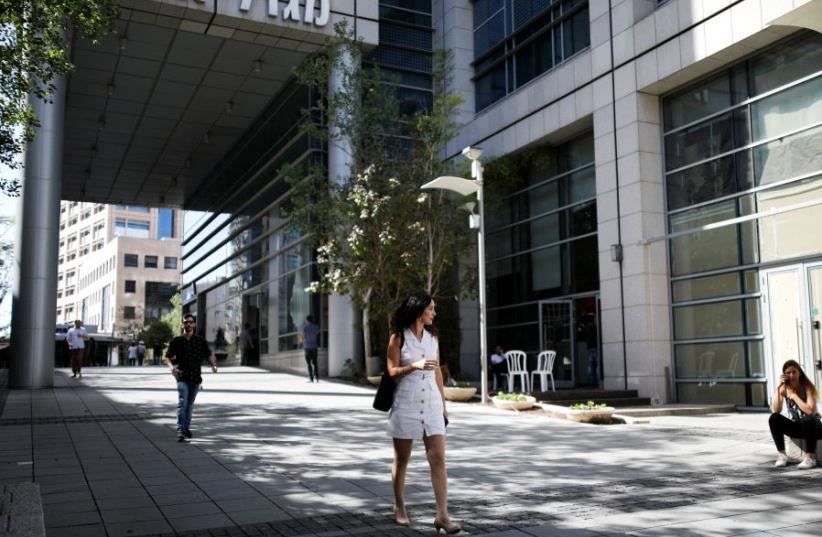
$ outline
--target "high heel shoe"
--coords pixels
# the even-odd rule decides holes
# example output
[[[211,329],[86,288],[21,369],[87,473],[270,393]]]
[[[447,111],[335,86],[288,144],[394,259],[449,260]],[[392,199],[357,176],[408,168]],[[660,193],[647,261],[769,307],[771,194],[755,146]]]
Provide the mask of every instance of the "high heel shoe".
[[[461,526],[450,522],[446,523],[441,523],[438,519],[434,519],[434,527],[438,535],[442,529],[446,534],[450,535],[458,533],[462,531]]]
[[[394,507],[394,519],[396,524],[402,526],[406,526],[406,527],[410,526],[410,520],[405,509],[402,509],[402,515],[400,515],[397,507]]]

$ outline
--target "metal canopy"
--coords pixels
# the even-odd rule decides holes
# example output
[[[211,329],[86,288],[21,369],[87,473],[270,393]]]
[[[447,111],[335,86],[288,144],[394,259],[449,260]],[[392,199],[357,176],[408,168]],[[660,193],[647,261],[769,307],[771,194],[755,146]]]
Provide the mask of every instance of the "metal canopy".
[[[97,43],[75,40],[72,55],[76,68],[69,81],[66,110],[62,199],[106,203],[127,203],[154,206],[187,206],[191,195],[275,96],[307,54],[317,50],[325,38],[322,34],[267,27],[233,32],[212,32],[208,23],[193,25],[189,19],[142,12],[135,9],[121,9],[121,19],[117,21],[118,33]],[[285,35],[278,37],[270,34],[279,30]]]

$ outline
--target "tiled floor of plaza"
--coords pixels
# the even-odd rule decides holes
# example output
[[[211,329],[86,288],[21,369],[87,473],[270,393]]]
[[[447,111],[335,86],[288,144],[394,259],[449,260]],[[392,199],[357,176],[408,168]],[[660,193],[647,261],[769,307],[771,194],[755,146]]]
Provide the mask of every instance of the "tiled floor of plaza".
[[[170,375],[161,367],[101,369],[86,368],[82,381],[72,379],[62,370],[55,372],[55,389],[0,392],[0,485],[33,481],[39,484],[48,536],[228,535],[251,536],[433,535],[434,504],[423,450],[416,445],[409,474],[408,499],[412,528],[399,528],[391,523],[390,440],[385,433],[385,415],[370,409],[373,390],[338,382],[307,383],[305,378],[245,368],[228,368],[215,375],[207,374],[196,404],[192,443],[178,444],[174,437],[175,388]],[[451,404],[448,446],[451,512],[471,534],[502,536],[703,536],[707,535],[806,536],[822,534],[822,470],[771,469],[773,452],[764,413],[652,418],[648,424],[600,426],[573,424],[534,413],[515,413],[457,403]]]

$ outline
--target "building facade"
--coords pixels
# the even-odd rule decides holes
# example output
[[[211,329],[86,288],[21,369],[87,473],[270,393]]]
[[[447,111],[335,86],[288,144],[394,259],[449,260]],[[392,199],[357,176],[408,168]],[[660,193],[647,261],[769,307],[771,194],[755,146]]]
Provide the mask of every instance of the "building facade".
[[[27,165],[31,188],[50,184],[40,176],[63,182],[63,198],[113,202],[115,194],[146,206],[176,206],[185,209],[180,264],[185,308],[199,316],[198,328],[216,347],[235,348],[238,334],[248,322],[258,343],[256,361],[267,369],[299,371],[304,366],[296,343],[302,321],[308,313],[321,320],[323,373],[340,374],[347,359],[359,357],[357,315],[344,296],[315,297],[304,290],[313,278],[313,252],[287,225],[290,188],[277,173],[283,163],[326,165],[330,181],[347,172],[345,143],[318,144],[299,134],[300,110],[310,106],[310,94],[295,83],[291,70],[320,50],[336,22],[347,21],[368,49],[362,58],[348,58],[366,68],[373,63],[396,76],[397,91],[408,110],[426,105],[431,97],[431,53],[439,47],[454,51],[452,90],[465,97],[457,118],[463,127],[442,158],[462,159],[464,146],[480,146],[486,163],[487,214],[488,348],[524,349],[533,361],[538,350],[553,349],[559,353],[554,371],[560,386],[636,389],[654,402],[731,402],[740,406],[764,407],[784,359],[795,358],[818,380],[817,361],[822,357],[819,323],[822,246],[812,228],[820,220],[822,0],[317,0],[313,14],[289,3],[135,0],[122,8],[118,37],[97,44],[78,42],[74,54],[78,67],[65,89],[41,112],[54,114],[66,127],[43,133],[44,145],[32,145],[32,162],[48,162],[56,171]],[[464,300],[461,305],[461,365],[464,372],[480,373],[476,303]],[[41,330],[23,305],[16,330],[33,345]],[[33,273],[22,281],[35,290],[58,275]],[[24,216],[23,234],[49,236]],[[34,159],[65,145],[58,159]],[[22,268],[41,252],[22,253]],[[125,256],[125,250],[105,254],[109,260]],[[65,317],[70,300],[57,309]]]
[[[63,201],[60,210],[60,230],[57,281],[57,322],[69,323],[77,319],[98,327],[98,332],[129,340],[136,338],[141,329],[173,309],[169,299],[177,292],[180,285],[182,212],[172,208],[152,208],[136,205],[110,205],[82,202]]]
[[[822,252],[813,235],[799,232],[819,215],[814,177],[819,174],[820,34],[795,25],[802,10],[820,10],[819,2],[775,3],[755,1],[721,2],[705,0],[543,1],[521,0],[381,1],[378,46],[367,59],[400,76],[409,100],[425,103],[431,50],[440,46],[455,51],[453,90],[467,98],[459,115],[464,127],[444,157],[456,159],[465,145],[484,147],[489,207],[487,227],[488,345],[527,351],[532,361],[540,350],[558,350],[555,374],[561,387],[634,388],[654,402],[725,402],[754,407],[764,406],[781,361],[794,356],[811,372],[822,348],[815,323],[820,295],[816,261]],[[220,296],[232,301],[233,333],[249,318],[261,334],[262,366],[301,369],[295,336],[306,313],[333,324],[322,298],[307,295],[312,255],[276,215],[287,194],[259,201],[264,210],[219,219],[223,254],[202,243],[199,248],[235,261],[213,266],[209,285],[203,271],[184,269],[191,303],[212,318]],[[475,304],[463,304],[462,370],[479,373]],[[284,160],[324,159],[324,152],[303,140],[299,149],[287,132],[275,144]],[[291,126],[294,112],[308,97],[292,87],[270,119]],[[196,250],[185,250],[183,259],[196,259]],[[209,321],[207,331],[225,329]]]

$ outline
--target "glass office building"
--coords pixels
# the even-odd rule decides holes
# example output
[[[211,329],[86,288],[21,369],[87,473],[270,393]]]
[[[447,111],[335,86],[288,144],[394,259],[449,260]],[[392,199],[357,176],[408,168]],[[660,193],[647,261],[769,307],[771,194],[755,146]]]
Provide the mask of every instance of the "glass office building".
[[[313,252],[285,219],[291,189],[277,172],[283,164],[322,164],[333,174],[343,168],[339,150],[308,139],[297,130],[301,110],[312,103],[308,91],[295,83],[292,70],[321,49],[335,22],[350,20],[368,48],[361,68],[377,65],[389,73],[407,114],[430,105],[433,50],[444,47],[454,53],[452,89],[466,100],[454,118],[462,127],[442,156],[460,162],[464,146],[481,146],[487,174],[488,345],[527,351],[532,369],[538,351],[557,350],[554,373],[560,386],[633,390],[655,402],[717,402],[760,408],[766,405],[785,359],[795,358],[819,384],[822,241],[814,231],[820,221],[822,160],[822,39],[812,22],[822,18],[820,2],[574,0],[326,0],[315,2],[315,13],[285,11],[284,4],[226,3],[216,18],[206,3],[191,1],[175,8],[149,0],[122,12],[117,31],[128,39],[76,44],[73,80],[52,102],[65,119],[62,156],[56,138],[37,149],[45,161],[61,163],[61,192],[64,199],[185,210],[183,229],[164,221],[161,235],[183,235],[183,308],[197,314],[199,329],[223,356],[239,359],[238,334],[248,323],[260,350],[245,357],[247,364],[298,372],[304,367],[297,339],[304,316],[314,315],[322,327],[321,369],[338,374],[346,357],[359,357],[357,315],[342,297],[309,295],[305,289],[314,276]],[[480,368],[476,302],[461,301],[460,369],[477,378]],[[43,318],[35,331],[17,333],[46,340],[55,323]],[[37,296],[48,280],[25,280],[20,296]],[[110,223],[125,234],[145,233],[131,219]],[[56,266],[60,251],[56,241],[49,254],[41,266]],[[345,331],[345,345],[327,344]]]

